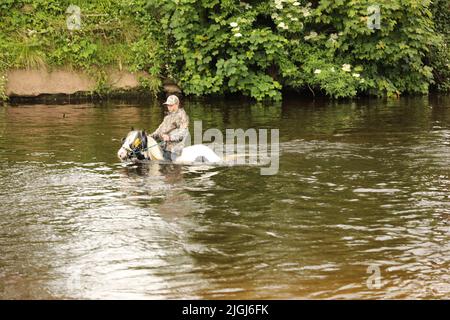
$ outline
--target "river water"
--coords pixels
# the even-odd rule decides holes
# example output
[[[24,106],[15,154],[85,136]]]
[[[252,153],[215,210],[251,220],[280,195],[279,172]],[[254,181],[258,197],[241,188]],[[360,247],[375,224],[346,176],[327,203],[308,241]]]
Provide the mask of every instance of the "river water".
[[[125,167],[115,156],[121,141],[131,127],[155,129],[163,117],[163,110],[157,102],[111,102],[103,104],[55,105],[24,105],[0,107],[0,298],[65,299],[147,298],[156,299],[192,298],[222,299],[425,298],[450,298],[450,97],[436,96],[389,100],[363,100],[340,102],[287,98],[282,104],[265,106],[243,101],[186,101],[185,107],[192,121],[203,120],[203,128],[264,128],[280,130],[280,160],[278,174],[260,176],[260,168],[252,166],[182,166],[156,163]]]

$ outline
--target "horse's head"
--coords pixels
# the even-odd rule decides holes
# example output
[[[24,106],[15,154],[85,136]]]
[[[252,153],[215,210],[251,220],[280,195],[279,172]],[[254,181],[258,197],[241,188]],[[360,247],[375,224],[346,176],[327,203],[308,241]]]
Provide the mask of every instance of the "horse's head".
[[[135,158],[141,160],[145,159],[145,154],[147,147],[147,136],[145,131],[134,130],[129,132],[127,136],[122,140],[122,145],[117,154],[120,160],[124,161],[125,160]]]
[[[135,130],[131,130],[128,134],[122,141],[122,145],[117,154],[120,160],[124,161],[128,159],[137,158],[135,159],[142,160],[148,158],[152,160],[163,160],[163,156],[158,144],[151,136],[147,136],[146,131]]]

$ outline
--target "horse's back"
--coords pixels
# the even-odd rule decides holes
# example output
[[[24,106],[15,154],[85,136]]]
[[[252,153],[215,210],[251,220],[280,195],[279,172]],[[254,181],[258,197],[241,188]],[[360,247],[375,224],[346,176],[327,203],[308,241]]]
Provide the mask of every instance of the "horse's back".
[[[183,148],[181,155],[177,159],[177,161],[184,162],[199,162],[197,161],[212,163],[216,163],[221,162],[221,158],[211,149],[204,145],[198,144]]]

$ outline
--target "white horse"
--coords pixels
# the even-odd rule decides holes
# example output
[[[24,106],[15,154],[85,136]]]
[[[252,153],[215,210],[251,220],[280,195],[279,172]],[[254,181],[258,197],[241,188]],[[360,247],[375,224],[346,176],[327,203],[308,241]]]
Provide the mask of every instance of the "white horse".
[[[124,138],[123,143],[117,154],[121,161],[132,160],[154,160],[161,161],[165,160],[159,144],[151,137],[147,135],[145,131],[133,130],[128,133],[127,138]],[[194,145],[183,148],[181,155],[177,157],[173,162],[179,164],[186,164],[199,162],[215,164],[221,163],[222,159],[210,148],[204,145],[198,144],[199,145]]]

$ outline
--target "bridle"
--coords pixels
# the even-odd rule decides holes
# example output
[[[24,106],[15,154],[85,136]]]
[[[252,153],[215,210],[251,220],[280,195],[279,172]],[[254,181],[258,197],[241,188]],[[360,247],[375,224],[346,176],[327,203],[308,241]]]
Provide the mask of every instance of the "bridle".
[[[131,159],[134,157],[138,159],[139,160],[145,160],[146,158],[144,154],[144,152],[145,152],[154,147],[160,145],[165,142],[163,142],[157,143],[151,146],[147,146],[147,138],[145,134],[139,132],[137,137],[134,138],[133,142],[126,146],[127,145],[122,145],[121,149],[122,148],[127,151],[127,159]]]

